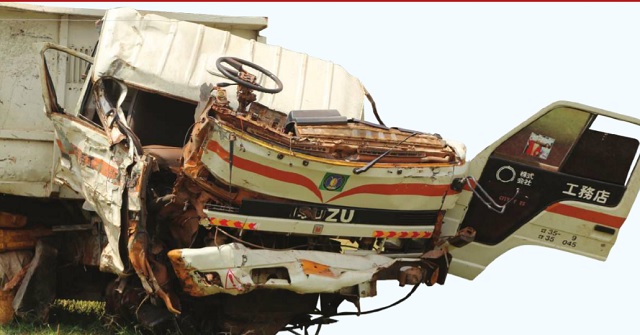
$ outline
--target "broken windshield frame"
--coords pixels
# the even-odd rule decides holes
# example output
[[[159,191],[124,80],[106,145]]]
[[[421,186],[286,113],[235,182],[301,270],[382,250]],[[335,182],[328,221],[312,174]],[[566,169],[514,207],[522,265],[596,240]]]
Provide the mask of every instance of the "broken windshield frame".
[[[50,73],[48,64],[45,55],[48,50],[57,50],[71,56],[79,58],[93,65],[94,58],[78,51],[62,46],[51,43],[43,43],[43,45],[40,52],[43,65],[41,68],[41,76],[43,83],[43,87],[47,87],[47,90],[42,92],[46,114],[67,112],[59,105],[55,87]],[[76,108],[73,112],[77,112],[80,108]]]

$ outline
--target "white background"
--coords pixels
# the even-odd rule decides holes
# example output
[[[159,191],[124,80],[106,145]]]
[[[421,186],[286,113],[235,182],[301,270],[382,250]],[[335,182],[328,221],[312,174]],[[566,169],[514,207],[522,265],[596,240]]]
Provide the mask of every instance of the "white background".
[[[257,3],[64,3],[64,7],[107,8],[126,6],[142,9],[240,16],[268,16],[270,27],[262,32],[268,42],[338,63],[361,80],[374,97],[383,120],[388,125],[438,133],[467,144],[469,158],[537,111],[557,100],[570,100],[640,118],[640,4],[522,4],[419,3],[415,4],[369,3]],[[406,302],[385,312],[359,317],[342,317],[337,324],[323,327],[321,334],[440,334],[444,333],[507,334],[640,334],[640,277],[638,269],[640,211],[637,204],[625,224],[608,260],[604,263],[564,252],[538,247],[521,247],[509,252],[490,265],[475,281],[450,276],[444,286],[422,287]],[[400,288],[392,282],[379,283],[378,297],[362,299],[362,309],[367,310],[389,304],[405,295],[411,287]],[[355,310],[346,302],[341,310]]]

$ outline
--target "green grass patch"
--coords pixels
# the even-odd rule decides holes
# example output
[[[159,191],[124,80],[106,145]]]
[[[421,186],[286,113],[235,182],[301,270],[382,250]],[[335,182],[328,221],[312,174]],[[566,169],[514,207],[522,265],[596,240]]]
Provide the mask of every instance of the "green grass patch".
[[[56,300],[51,307],[48,324],[28,323],[15,320],[7,326],[0,326],[0,335],[21,335],[25,334],[46,335],[58,334],[63,335],[128,335],[139,334],[132,329],[113,324],[106,326],[105,321],[108,325],[108,317],[105,317],[105,306],[104,302],[79,301],[71,300]]]

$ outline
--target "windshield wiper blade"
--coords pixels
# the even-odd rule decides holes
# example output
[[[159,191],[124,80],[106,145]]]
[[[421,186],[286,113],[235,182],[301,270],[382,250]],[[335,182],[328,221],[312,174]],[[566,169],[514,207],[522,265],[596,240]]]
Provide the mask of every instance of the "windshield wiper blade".
[[[367,171],[369,169],[374,165],[380,160],[389,154],[392,150],[396,148],[412,137],[418,134],[418,132],[414,132],[408,136],[400,142],[395,145],[391,148],[374,159],[366,165],[362,167],[358,168],[354,168],[353,171],[354,174],[360,174]]]

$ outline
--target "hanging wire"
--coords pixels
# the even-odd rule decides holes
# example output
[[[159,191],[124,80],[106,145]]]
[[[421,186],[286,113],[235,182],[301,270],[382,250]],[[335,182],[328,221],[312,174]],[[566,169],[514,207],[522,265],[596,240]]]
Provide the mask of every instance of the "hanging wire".
[[[361,312],[341,312],[330,316],[328,317],[341,316],[351,316],[355,315],[357,316],[370,314],[382,311],[398,305],[399,304],[405,301],[417,290],[421,283],[420,281],[419,283],[415,284],[409,293],[402,298],[391,304],[382,307],[367,311]]]

